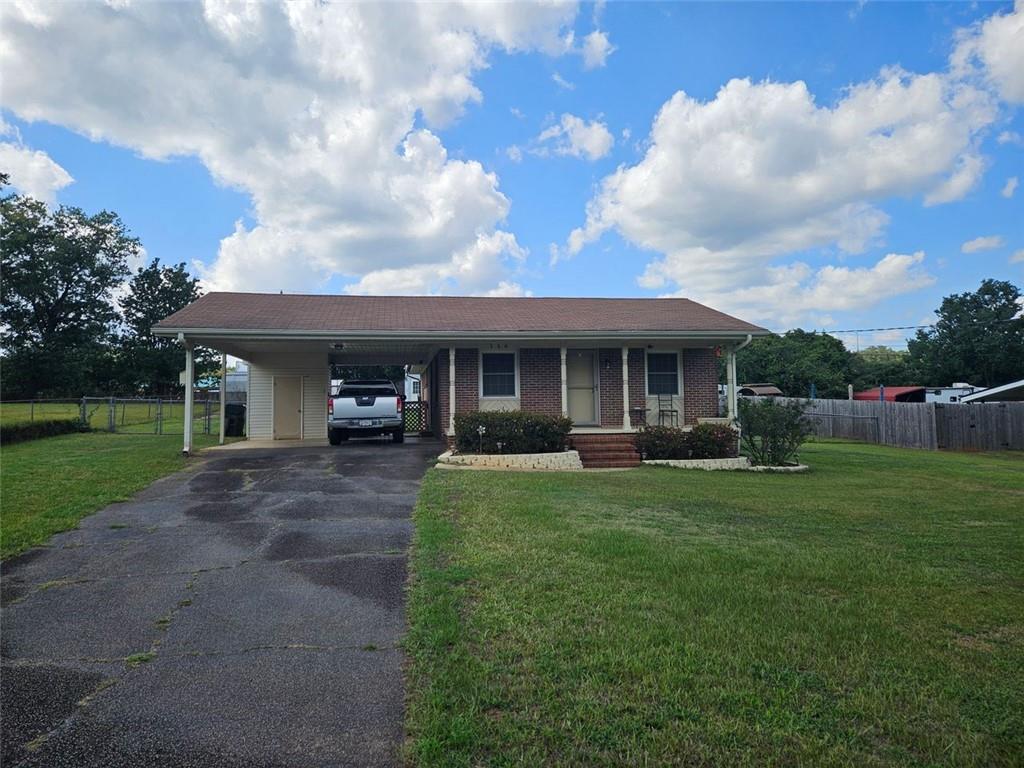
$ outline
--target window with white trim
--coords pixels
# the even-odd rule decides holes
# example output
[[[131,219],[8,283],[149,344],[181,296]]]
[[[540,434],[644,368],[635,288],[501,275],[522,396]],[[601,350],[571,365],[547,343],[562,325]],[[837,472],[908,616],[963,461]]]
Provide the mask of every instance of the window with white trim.
[[[514,352],[502,353],[483,352],[480,359],[481,393],[482,397],[516,397],[516,356]]]
[[[678,357],[676,353],[667,353],[647,352],[647,390],[649,395],[675,395],[679,394],[678,367]]]

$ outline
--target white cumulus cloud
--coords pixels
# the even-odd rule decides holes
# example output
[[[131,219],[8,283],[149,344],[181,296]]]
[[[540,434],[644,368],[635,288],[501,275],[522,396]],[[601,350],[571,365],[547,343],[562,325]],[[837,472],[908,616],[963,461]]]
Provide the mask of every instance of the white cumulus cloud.
[[[595,30],[584,37],[582,51],[584,68],[588,70],[605,66],[608,56],[616,50],[605,33],[599,30]]]
[[[9,140],[0,142],[0,170],[9,174],[10,185],[20,193],[42,201],[51,207],[55,204],[58,191],[71,184],[74,180],[68,172],[44,152],[26,147],[16,129],[0,121],[0,136],[6,136]]]
[[[217,181],[251,194],[255,223],[226,234],[215,261],[200,270],[208,287],[222,289],[316,289],[334,276],[372,279],[379,292],[434,290],[442,271],[444,290],[477,292],[508,285],[519,265],[515,236],[501,228],[510,206],[497,177],[476,160],[450,157],[435,132],[483,97],[472,79],[494,50],[560,55],[571,52],[570,28],[578,9],[570,3],[426,4],[399,7],[382,4],[207,3],[76,4],[60,7],[5,4],[0,8],[4,42],[0,49],[0,70],[4,71],[3,105],[24,119],[58,123],[89,137],[131,148],[147,157],[198,156]]]
[[[1013,103],[1024,103],[1024,0],[1017,0],[1013,11],[1006,13],[997,13],[960,33],[960,39],[952,58],[954,69],[962,75],[977,67],[985,78],[991,82],[1005,101]]]
[[[537,138],[536,142],[541,154],[550,151],[558,155],[578,157],[593,161],[601,158],[608,154],[614,144],[614,138],[605,124],[597,120],[587,121],[574,115],[566,113],[561,116],[560,122],[544,130]]]
[[[918,196],[931,205],[966,195],[985,167],[977,149],[980,133],[996,119],[998,108],[988,92],[940,74],[917,75],[890,68],[873,80],[851,86],[833,106],[818,105],[803,82],[784,83],[731,80],[709,101],[701,101],[679,91],[662,106],[651,129],[643,158],[633,166],[624,165],[605,178],[587,207],[585,224],[570,233],[565,250],[570,256],[611,229],[632,243],[661,255],[648,264],[639,282],[643,287],[681,293],[729,308],[744,308],[751,317],[763,317],[786,297],[789,306],[810,309],[823,294],[821,286],[835,286],[824,269],[812,275],[804,262],[780,266],[774,261],[787,254],[818,248],[856,254],[879,241],[889,218],[876,204],[892,196]],[[852,293],[862,303],[922,286],[928,279],[915,255],[884,259],[866,273],[852,272],[848,277],[865,279],[902,272],[885,290]]]
[[[1001,196],[1008,199],[1013,197],[1018,187],[1019,183],[1018,177],[1014,176],[1008,178],[1004,186],[1001,191]]]
[[[1005,244],[1003,237],[996,235],[990,236],[981,236],[965,242],[961,245],[961,252],[966,254],[999,248]]]

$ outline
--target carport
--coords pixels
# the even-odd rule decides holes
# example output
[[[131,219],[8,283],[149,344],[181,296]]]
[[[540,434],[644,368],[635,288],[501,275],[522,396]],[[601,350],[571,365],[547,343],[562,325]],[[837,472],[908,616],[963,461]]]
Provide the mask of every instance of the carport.
[[[327,445],[327,400],[330,388],[330,364],[356,365],[410,365],[412,372],[421,373],[438,350],[429,344],[400,339],[353,338],[355,334],[347,333],[344,341],[338,340],[336,333],[326,334],[321,338],[310,339],[310,333],[228,331],[221,328],[212,333],[197,329],[181,329],[173,334],[185,349],[186,379],[192,381],[195,347],[214,349],[222,354],[222,367],[226,367],[226,354],[246,361],[249,366],[246,418],[246,438],[255,441],[285,441]],[[192,391],[186,393],[183,452],[190,453],[192,449]],[[224,443],[224,393],[221,387],[221,428],[220,443]],[[164,329],[157,332],[168,336]]]

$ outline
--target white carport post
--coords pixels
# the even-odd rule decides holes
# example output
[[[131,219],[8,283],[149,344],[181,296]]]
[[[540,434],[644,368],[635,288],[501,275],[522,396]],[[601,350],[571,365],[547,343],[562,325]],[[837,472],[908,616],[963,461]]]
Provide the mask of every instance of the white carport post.
[[[193,413],[194,349],[192,344],[188,341],[184,343],[186,355],[185,380],[185,396],[183,432],[184,436],[183,449],[183,454],[187,456],[191,455],[193,432]]]
[[[454,423],[455,419],[456,397],[455,370],[455,358],[456,354],[454,346],[448,348],[449,364],[449,413],[448,436],[450,439],[454,439],[455,429]]]
[[[219,444],[223,445],[225,441],[226,425],[225,427],[226,409],[226,385],[227,357],[226,353],[222,353],[221,358],[221,371],[219,413]]]
[[[568,417],[567,384],[567,347],[560,347],[560,370],[561,392],[561,412],[563,417]]]
[[[631,431],[629,379],[628,356],[629,350],[627,346],[622,346],[622,366],[623,410],[623,430],[627,432]]]

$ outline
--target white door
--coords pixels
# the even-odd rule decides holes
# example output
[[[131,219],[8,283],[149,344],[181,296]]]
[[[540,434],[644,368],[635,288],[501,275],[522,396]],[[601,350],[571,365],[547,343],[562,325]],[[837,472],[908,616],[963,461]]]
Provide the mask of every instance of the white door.
[[[300,439],[302,422],[302,376],[275,376],[273,382],[273,433],[274,439]]]
[[[597,412],[598,399],[597,394],[596,359],[596,350],[568,350],[566,358],[567,400],[569,418],[577,425],[594,425],[598,423]]]

